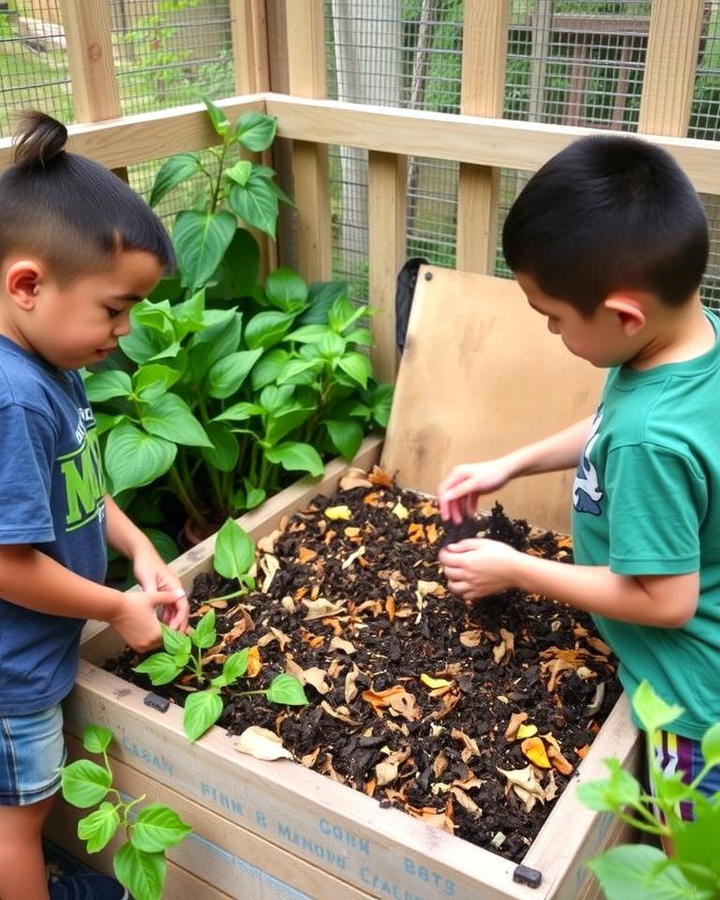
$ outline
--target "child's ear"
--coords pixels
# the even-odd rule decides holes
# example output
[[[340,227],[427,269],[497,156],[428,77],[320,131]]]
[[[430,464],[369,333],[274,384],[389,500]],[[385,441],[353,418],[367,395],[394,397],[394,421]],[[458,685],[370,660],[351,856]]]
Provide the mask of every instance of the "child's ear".
[[[644,305],[641,299],[629,293],[619,293],[611,295],[604,300],[603,305],[609,312],[617,317],[623,330],[628,337],[634,337],[646,325],[646,314]]]
[[[20,309],[29,310],[34,308],[42,273],[42,269],[39,263],[32,259],[14,260],[8,267],[5,274],[5,288],[8,295]]]

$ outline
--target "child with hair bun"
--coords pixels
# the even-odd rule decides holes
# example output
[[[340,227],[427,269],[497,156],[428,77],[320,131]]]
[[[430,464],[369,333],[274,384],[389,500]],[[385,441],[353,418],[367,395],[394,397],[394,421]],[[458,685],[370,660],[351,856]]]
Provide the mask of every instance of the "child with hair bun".
[[[124,182],[101,165],[65,150],[67,131],[61,123],[39,112],[26,114],[15,145],[14,162],[0,177],[0,536],[0,899],[5,900],[118,900],[127,894],[117,882],[102,875],[78,875],[47,884],[41,844],[42,828],[60,783],[59,771],[65,760],[60,703],[72,688],[78,666],[80,633],[86,618],[109,622],[133,649],[143,652],[157,645],[161,636],[156,607],[163,607],[162,618],[172,629],[185,630],[189,607],[180,583],[148,540],[106,493],[95,422],[77,369],[105,358],[129,332],[132,305],[147,295],[173,261],[171,242],[156,215]],[[131,560],[141,592],[127,593],[105,586],[106,542]]]

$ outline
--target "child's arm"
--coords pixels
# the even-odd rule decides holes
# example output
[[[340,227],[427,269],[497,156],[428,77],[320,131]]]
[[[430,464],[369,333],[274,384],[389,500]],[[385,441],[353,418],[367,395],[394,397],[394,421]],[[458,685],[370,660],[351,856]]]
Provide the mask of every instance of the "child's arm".
[[[146,592],[172,590],[177,598],[174,605],[166,605],[163,610],[163,621],[175,630],[184,630],[187,625],[189,608],[185,592],[178,577],[163,560],[149,539],[129,518],[118,506],[110,495],[105,495],[107,538],[109,544],[133,562],[134,573],[140,587]]]
[[[130,646],[141,653],[158,645],[161,636],[160,625],[155,610],[156,606],[173,606],[179,601],[174,591],[123,592],[94,582],[75,573],[29,544],[0,545],[0,597],[10,602],[39,612],[60,616],[97,619],[107,622],[115,628]]]
[[[456,466],[439,486],[437,494],[442,518],[459,522],[464,515],[471,515],[475,513],[479,497],[499,489],[508,482],[517,477],[577,467],[592,423],[592,415],[551,436],[498,458],[480,463]]]
[[[512,588],[519,588],[529,593],[537,593],[586,611],[624,622],[670,628],[681,627],[694,615],[699,595],[699,573],[672,575],[632,576],[613,573],[608,567],[573,565],[543,559],[519,552],[504,544],[490,540],[472,539],[449,545],[440,554],[450,589],[466,599],[472,599]]]

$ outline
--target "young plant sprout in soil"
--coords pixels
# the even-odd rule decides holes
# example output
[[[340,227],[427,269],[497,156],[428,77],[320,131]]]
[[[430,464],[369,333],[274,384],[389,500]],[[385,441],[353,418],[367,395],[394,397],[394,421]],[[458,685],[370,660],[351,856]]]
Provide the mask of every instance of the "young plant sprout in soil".
[[[561,791],[566,787],[620,693],[615,662],[586,615],[542,597],[511,591],[469,604],[449,592],[436,556],[441,544],[480,533],[535,555],[571,562],[570,539],[509,520],[497,504],[489,517],[474,520],[448,534],[433,499],[397,488],[377,467],[370,475],[351,469],[333,498],[319,496],[306,508],[286,519],[279,530],[257,542],[257,587],[229,600],[213,599],[238,590],[238,584],[210,574],[199,575],[194,584],[192,624],[213,608],[218,640],[205,650],[205,669],[220,676],[226,658],[249,647],[256,662],[242,687],[248,694],[221,687],[223,710],[218,723],[236,735],[255,725],[273,732],[297,761],[335,780],[516,862],[522,859]],[[275,706],[263,692],[281,672],[295,676],[305,687],[308,706]],[[150,687],[147,676],[132,671],[140,657],[128,650],[108,668],[143,687]],[[155,690],[183,704],[194,685],[187,679]]]

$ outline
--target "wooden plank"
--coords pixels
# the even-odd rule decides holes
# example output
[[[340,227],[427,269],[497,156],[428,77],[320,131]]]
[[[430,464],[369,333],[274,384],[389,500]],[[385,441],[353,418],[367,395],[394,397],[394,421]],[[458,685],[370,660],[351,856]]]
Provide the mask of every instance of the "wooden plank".
[[[600,395],[605,373],[569,353],[557,336],[549,333],[542,318],[531,309],[515,281],[427,266],[420,269],[381,465],[397,476],[400,484],[434,493],[440,481],[455,464],[492,458],[555,432],[591,414]],[[526,518],[531,524],[568,532],[573,471],[518,479],[483,501],[489,507],[497,497],[510,516]],[[542,400],[542,418],[537,414]]]
[[[168,852],[167,857],[171,863],[194,876],[221,896],[247,900],[269,900],[276,897],[285,900],[303,900],[307,897],[342,897],[351,900],[366,900],[369,895],[232,822],[222,815],[164,785],[117,759],[111,745],[109,759],[113,777],[113,787],[125,795],[124,799],[146,796],[148,802],[165,804],[175,810],[194,831],[182,843]],[[108,873],[112,871],[112,856],[123,838],[115,839],[102,853],[89,855],[84,851],[84,843],[77,838],[76,822],[87,813],[60,802],[55,808],[47,834],[59,845],[87,864]],[[90,758],[76,738],[67,737],[69,760]]]
[[[65,35],[76,116],[78,122],[91,122],[119,117],[121,111],[119,94],[112,49],[110,10],[107,0],[60,0],[60,7]]]
[[[280,136],[331,144],[341,144],[386,152],[532,171],[537,170],[551,157],[580,137],[598,133],[618,134],[600,129],[557,125],[408,110],[299,98],[270,94],[266,98],[268,113],[278,116]],[[720,194],[720,144],[714,141],[646,135],[646,139],[664,148],[674,156],[699,191]]]
[[[504,0],[470,0],[464,5],[461,99],[460,110],[463,114],[502,117],[503,109],[509,4]],[[500,182],[500,170],[461,163],[459,169],[457,227],[457,269],[468,272],[494,273],[497,239],[497,222]]]
[[[398,366],[398,356],[395,339],[395,296],[397,276],[406,259],[407,158],[371,150],[369,154],[368,185],[368,219],[372,226],[369,231],[369,304],[373,314],[369,320],[375,342],[371,354],[375,378],[379,381],[394,382]]]
[[[644,71],[638,131],[642,134],[686,135],[690,118],[700,35],[703,18],[703,0],[656,0],[651,5],[650,30]]]
[[[307,281],[326,280],[332,276],[332,245],[330,213],[328,153],[327,147],[299,139],[294,141],[292,149],[292,163],[294,183],[294,199],[297,205],[297,244],[298,266],[300,273]],[[325,25],[323,0],[304,0],[304,2],[287,3],[285,7],[287,38],[289,90],[293,96],[308,98],[324,97],[326,93],[325,74]]]
[[[96,160],[109,168],[128,166],[185,151],[200,150],[218,144],[218,138],[208,121],[207,114],[203,103],[184,106],[110,120],[104,122],[74,125],[69,127],[68,149]],[[251,110],[265,112],[264,94],[223,100],[216,102],[233,121],[243,112]],[[12,157],[11,138],[0,139],[0,170],[11,164]]]
[[[240,95],[257,93],[270,90],[268,52],[267,27],[264,0],[230,0],[229,5],[230,12],[236,94]]]

